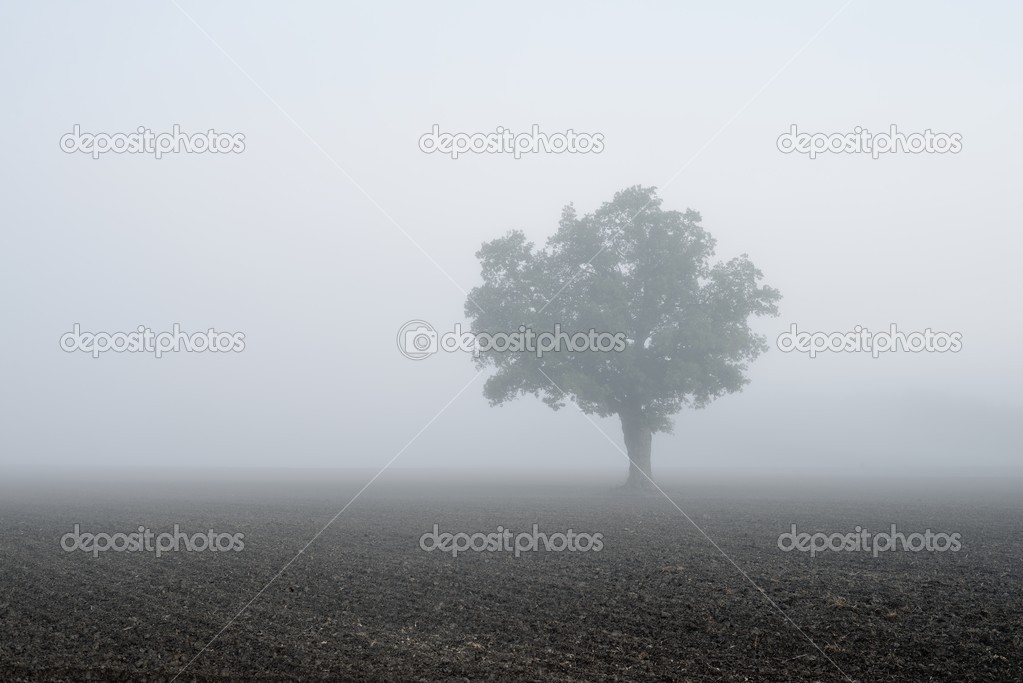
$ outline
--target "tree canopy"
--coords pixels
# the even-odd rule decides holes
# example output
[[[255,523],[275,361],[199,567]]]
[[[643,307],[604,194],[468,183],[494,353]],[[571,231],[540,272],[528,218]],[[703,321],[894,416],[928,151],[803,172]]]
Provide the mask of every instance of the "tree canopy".
[[[672,417],[684,407],[700,408],[723,395],[743,389],[749,364],[767,349],[766,339],[750,328],[751,317],[777,315],[780,292],[761,283],[763,276],[746,254],[714,264],[715,239],[701,226],[698,212],[663,210],[655,189],[636,186],[621,191],[595,211],[580,217],[571,204],[563,209],[558,229],[540,249],[518,230],[484,244],[477,254],[484,283],[471,291],[464,309],[474,332],[513,332],[523,326],[538,332],[552,330],[557,323],[566,331],[625,332],[628,346],[620,352],[562,351],[542,354],[486,351],[475,362],[497,369],[485,383],[484,394],[494,406],[528,393],[538,397],[556,410],[572,399],[586,413],[602,416],[620,415],[628,447],[631,432],[646,444],[648,462],[650,434],[672,430]]]

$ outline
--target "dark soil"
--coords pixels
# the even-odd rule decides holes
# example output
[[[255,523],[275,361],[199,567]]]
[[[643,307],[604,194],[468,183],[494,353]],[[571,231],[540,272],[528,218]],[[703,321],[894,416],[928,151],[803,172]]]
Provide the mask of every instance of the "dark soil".
[[[351,482],[334,490],[152,497],[0,502],[0,681],[170,681],[180,673],[179,681],[861,681],[1023,681],[1023,506],[1019,501],[873,500],[751,496],[691,488],[666,490],[733,562],[735,566],[665,498],[608,491],[597,494],[480,495],[459,502],[402,495],[360,498],[225,629],[229,622],[362,486]],[[849,532],[855,526],[960,532],[963,540],[960,552],[826,553],[817,557],[777,549],[777,538],[793,524],[806,531]],[[88,531],[129,532],[143,524],[161,533],[178,523],[183,530],[243,532],[247,547],[240,553],[67,553],[58,543],[76,522]],[[601,552],[467,553],[458,557],[420,550],[419,537],[437,523],[442,531],[529,531],[535,522],[548,533],[571,529],[604,535]]]

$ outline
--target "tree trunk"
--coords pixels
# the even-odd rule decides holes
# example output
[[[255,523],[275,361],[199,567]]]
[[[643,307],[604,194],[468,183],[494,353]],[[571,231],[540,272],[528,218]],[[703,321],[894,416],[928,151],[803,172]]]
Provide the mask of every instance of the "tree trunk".
[[[625,487],[634,488],[643,488],[652,487],[651,470],[651,453],[652,433],[640,414],[623,412],[620,416],[622,424],[624,440],[630,462],[629,474]]]

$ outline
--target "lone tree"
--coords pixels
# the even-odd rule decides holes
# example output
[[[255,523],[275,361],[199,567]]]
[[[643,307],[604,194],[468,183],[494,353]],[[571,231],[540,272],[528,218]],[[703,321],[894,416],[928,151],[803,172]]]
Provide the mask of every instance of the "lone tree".
[[[492,405],[498,405],[524,394],[533,394],[557,411],[571,398],[584,413],[620,417],[630,465],[627,486],[645,485],[650,479],[652,434],[673,429],[672,417],[684,407],[702,408],[717,397],[743,389],[749,363],[767,349],[766,339],[749,329],[750,316],[777,315],[780,292],[760,284],[763,275],[745,255],[712,265],[715,241],[701,226],[699,212],[662,211],[656,189],[637,186],[621,191],[594,213],[579,217],[571,204],[564,208],[557,231],[539,251],[519,230],[484,244],[476,256],[481,261],[483,284],[470,291],[465,308],[473,333],[517,332],[524,326],[537,334],[553,331],[556,323],[566,332],[622,332],[628,338],[624,350],[607,352],[562,350],[537,357],[535,353],[483,351],[477,359],[477,367],[495,366],[483,390]]]

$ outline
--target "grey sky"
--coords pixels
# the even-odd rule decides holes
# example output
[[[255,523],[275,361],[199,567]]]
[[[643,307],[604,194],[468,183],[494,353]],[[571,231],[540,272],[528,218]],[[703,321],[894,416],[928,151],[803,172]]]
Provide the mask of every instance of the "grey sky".
[[[771,350],[754,365],[748,390],[677,418],[675,435],[654,437],[654,471],[670,469],[1020,472],[1021,363],[1018,280],[1022,90],[1019,6],[853,2],[694,159],[695,155],[844,3],[693,5],[517,4],[513,10],[472,4],[306,5],[183,2],[181,6],[372,198],[371,202],[173,3],[9,4],[0,11],[0,122],[7,133],[1,173],[0,289],[3,293],[0,465],[172,465],[375,466],[390,460],[476,373],[467,358],[443,355],[412,363],[397,352],[394,335],[406,320],[421,318],[444,330],[462,319],[463,293],[372,204],[375,200],[465,291],[478,283],[478,245],[517,227],[539,244],[554,231],[564,203],[587,213],[629,184],[659,185],[665,208],[699,210],[724,259],[746,251],[783,295],[781,317],[757,323],[771,341],[793,322],[810,331],[851,330],[855,325],[960,331],[964,349],[957,354],[829,355],[815,359]],[[481,377],[402,456],[394,467],[478,465],[626,470],[625,458],[573,407],[554,414],[533,398],[492,410],[481,396]],[[63,354],[57,340],[77,322],[90,330],[170,329],[243,331],[248,345],[240,355]],[[420,153],[416,141],[436,123],[446,132],[489,132],[495,129],[603,132],[606,150],[598,155],[468,155],[457,160]],[[807,132],[850,132],[854,129],[959,132],[964,150],[956,155],[830,155],[815,159],[778,153],[774,140],[794,122]],[[57,141],[77,123],[89,133],[210,129],[245,133],[246,151],[240,155],[105,156],[62,154]],[[596,421],[620,445],[617,420]]]

